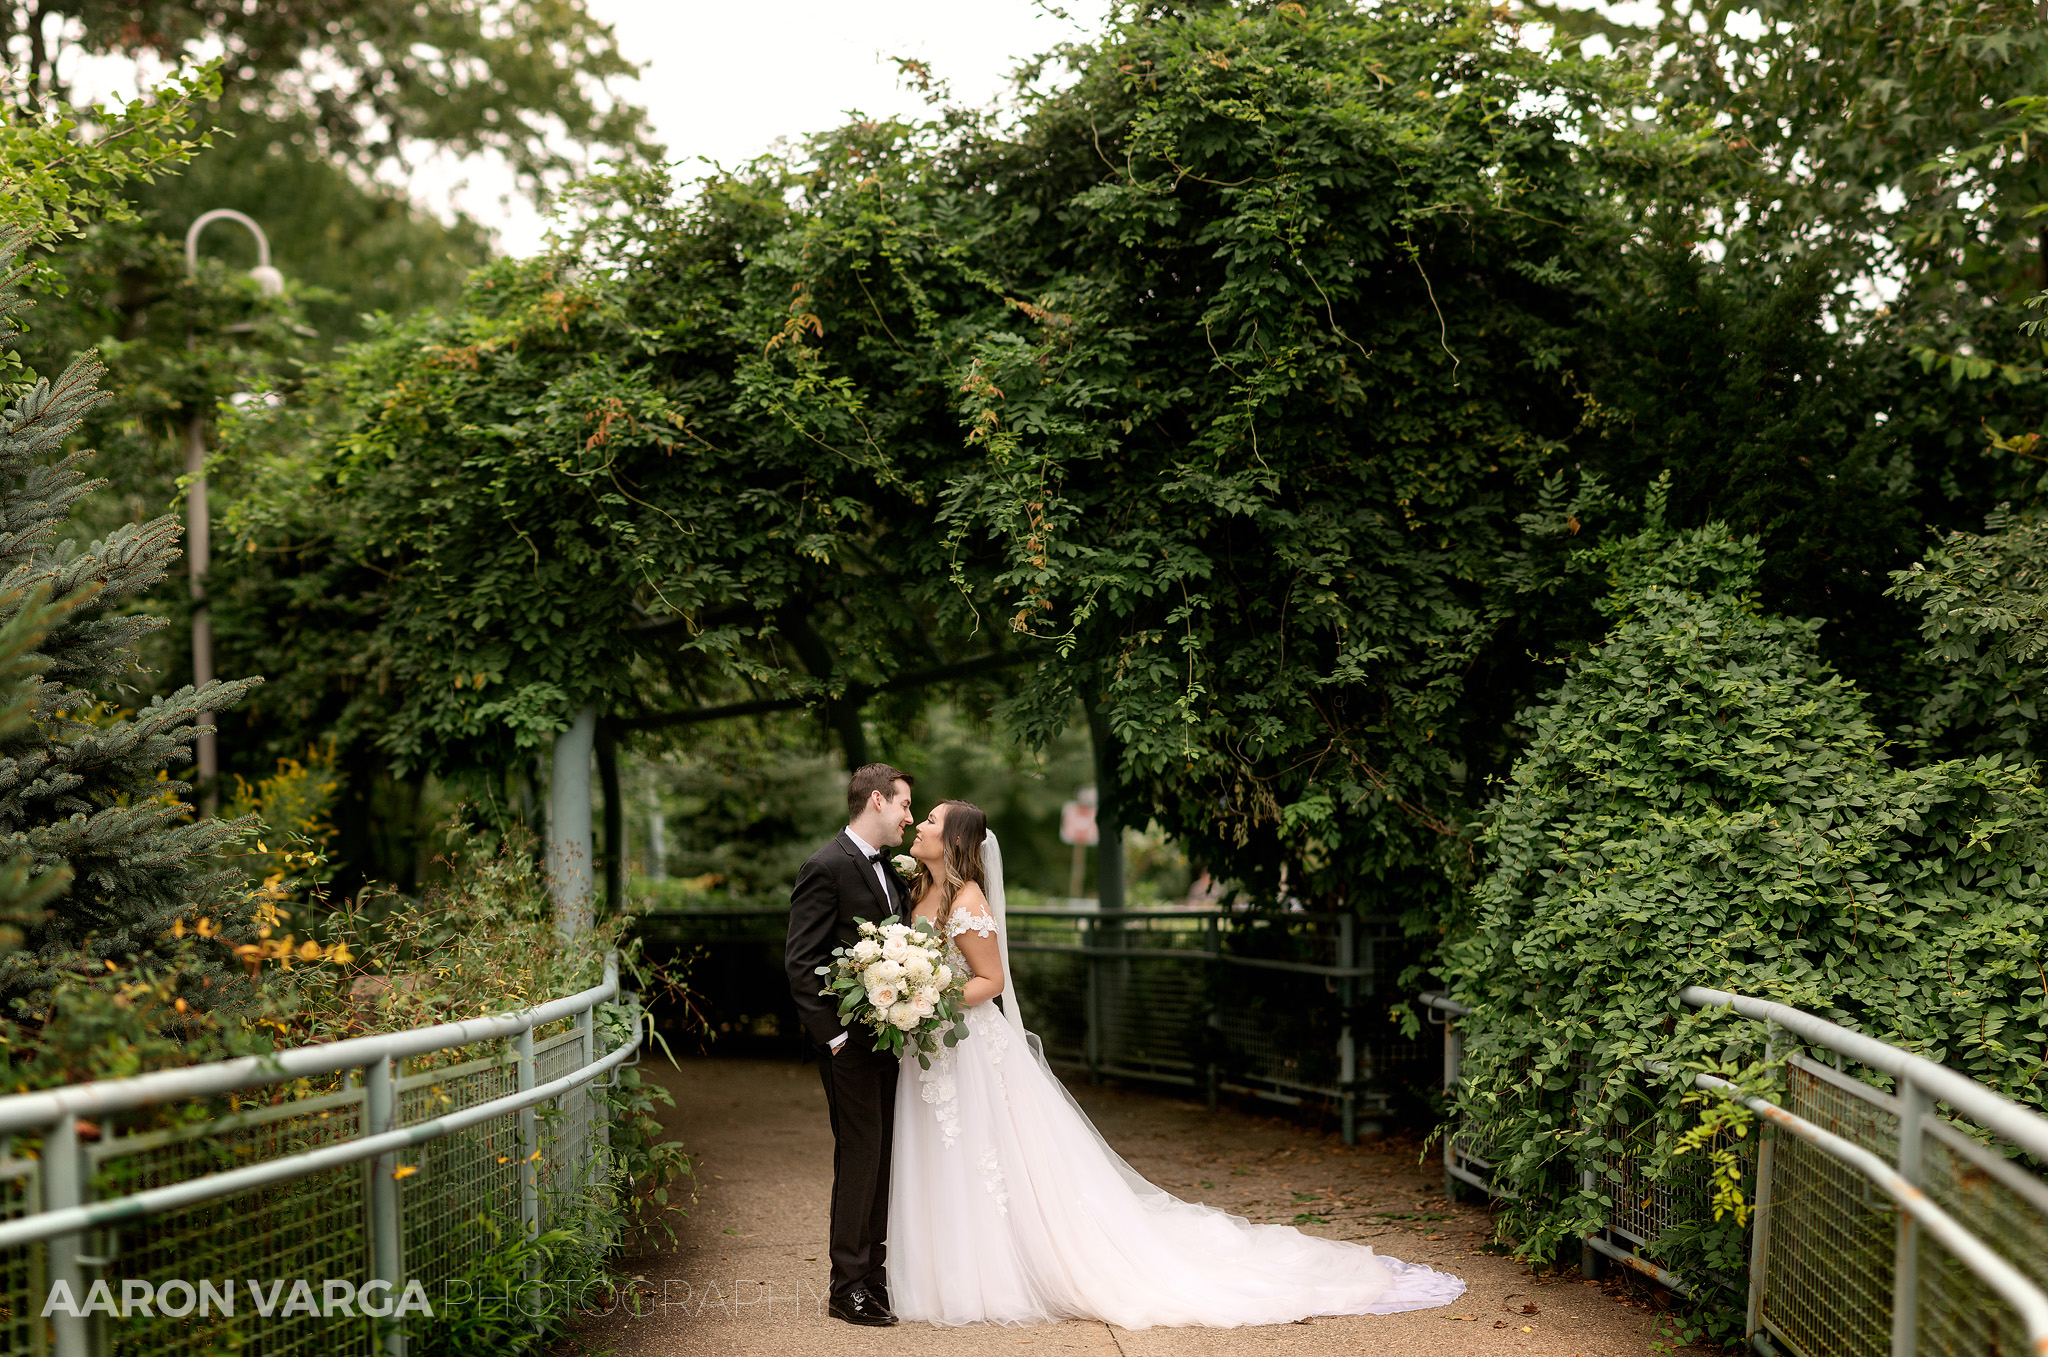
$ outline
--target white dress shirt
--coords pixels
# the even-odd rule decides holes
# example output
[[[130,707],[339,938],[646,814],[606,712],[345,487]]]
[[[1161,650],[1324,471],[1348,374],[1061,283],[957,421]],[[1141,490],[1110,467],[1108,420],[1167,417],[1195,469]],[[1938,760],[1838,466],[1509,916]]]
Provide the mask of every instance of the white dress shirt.
[[[884,900],[893,904],[893,895],[889,888],[885,866],[878,858],[870,863]],[[849,827],[844,834],[866,858],[875,858],[879,851],[870,845]],[[835,1053],[847,1039],[848,1034],[843,1032],[831,1041],[828,1048]]]
[[[893,906],[893,894],[890,890],[886,875],[886,868],[876,855],[881,851],[869,845],[849,827],[845,832],[846,836],[862,854],[866,858],[876,859],[870,864],[883,895],[884,900]]]

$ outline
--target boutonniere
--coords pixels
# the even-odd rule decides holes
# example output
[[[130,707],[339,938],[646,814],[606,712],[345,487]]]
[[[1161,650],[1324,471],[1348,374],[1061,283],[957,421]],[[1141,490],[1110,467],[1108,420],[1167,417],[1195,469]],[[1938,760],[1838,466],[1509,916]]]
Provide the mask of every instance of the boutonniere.
[[[893,857],[892,864],[897,872],[901,875],[908,876],[916,870],[917,864],[916,859],[908,853],[899,853]]]

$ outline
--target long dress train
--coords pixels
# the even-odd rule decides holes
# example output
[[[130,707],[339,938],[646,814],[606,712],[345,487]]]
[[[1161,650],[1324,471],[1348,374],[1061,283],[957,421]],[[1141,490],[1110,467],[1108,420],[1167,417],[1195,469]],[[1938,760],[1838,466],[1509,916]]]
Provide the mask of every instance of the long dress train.
[[[1183,1201],[1146,1181],[1106,1143],[1017,1026],[991,1002],[967,1010],[966,1035],[923,1068],[906,1056],[898,1084],[889,1208],[889,1294],[898,1317],[946,1325],[986,1322],[1018,1324],[1073,1318],[1101,1320],[1126,1327],[1272,1325],[1318,1315],[1390,1313],[1446,1305],[1466,1290],[1457,1277],[1379,1255],[1368,1246],[1308,1236],[1289,1226],[1256,1224],[1219,1209]],[[947,929],[947,964],[970,971],[953,941],[966,929],[998,935],[997,918],[956,912]]]

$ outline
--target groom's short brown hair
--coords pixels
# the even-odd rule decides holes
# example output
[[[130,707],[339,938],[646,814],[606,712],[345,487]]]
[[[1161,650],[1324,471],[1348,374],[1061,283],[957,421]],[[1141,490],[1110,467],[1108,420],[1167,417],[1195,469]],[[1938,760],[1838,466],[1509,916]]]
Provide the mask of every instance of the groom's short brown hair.
[[[914,787],[914,778],[908,773],[883,763],[869,763],[855,770],[848,783],[847,800],[849,820],[857,816],[866,805],[871,794],[880,790],[886,799],[892,794],[894,782],[901,781],[908,787]]]

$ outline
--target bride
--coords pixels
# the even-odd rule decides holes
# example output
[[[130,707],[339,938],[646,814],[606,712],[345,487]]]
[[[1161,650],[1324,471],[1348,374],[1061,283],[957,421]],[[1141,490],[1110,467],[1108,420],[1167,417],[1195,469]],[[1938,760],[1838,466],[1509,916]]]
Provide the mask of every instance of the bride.
[[[981,809],[963,801],[940,803],[916,831],[910,887],[914,917],[930,920],[947,941],[947,964],[970,976],[964,996],[966,1036],[920,1068],[911,1054],[901,1068],[894,1114],[894,1150],[888,1202],[889,1299],[896,1316],[945,1325],[1091,1319],[1126,1327],[1263,1325],[1333,1314],[1383,1314],[1448,1304],[1466,1289],[1457,1277],[1376,1255],[1370,1247],[1308,1236],[1289,1226],[1256,1224],[1221,1210],[1185,1202],[1147,1182],[1109,1147],[1046,1064],[1022,1017],[1010,979],[1000,852]]]

